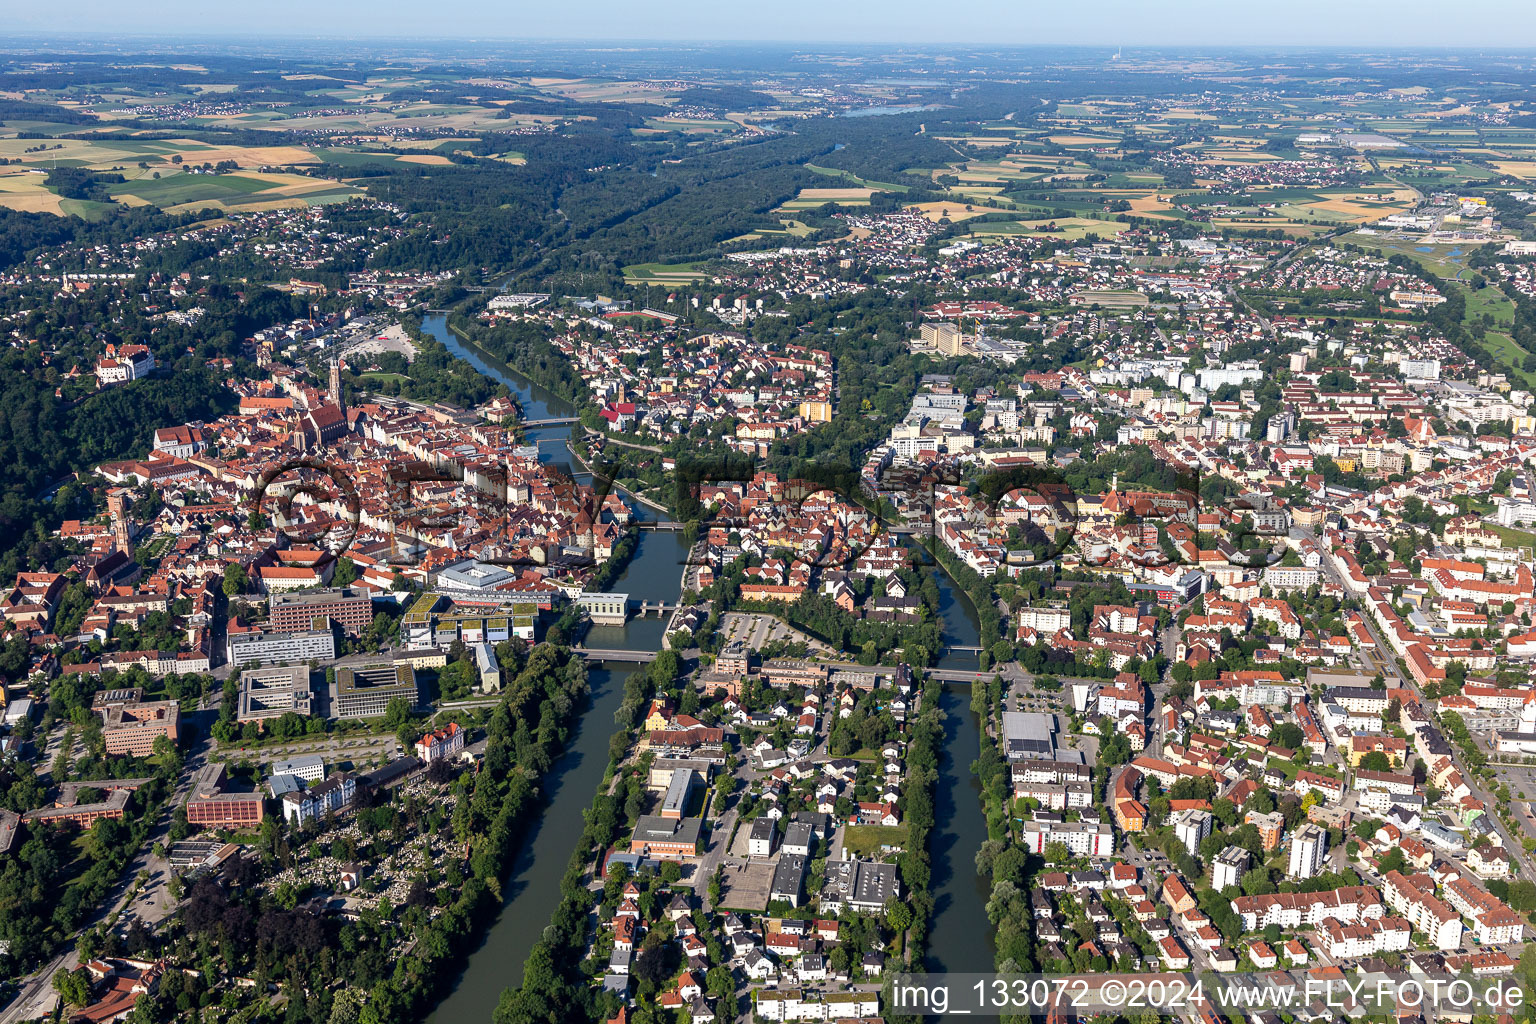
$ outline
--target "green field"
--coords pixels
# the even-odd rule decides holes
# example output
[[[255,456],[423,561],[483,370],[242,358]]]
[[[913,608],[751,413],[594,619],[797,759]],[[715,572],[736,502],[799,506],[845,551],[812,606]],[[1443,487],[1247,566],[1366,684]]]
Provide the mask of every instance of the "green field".
[[[910,190],[908,186],[898,184],[865,179],[846,171],[809,164],[805,164],[806,169],[820,175],[836,178],[852,187],[869,188],[879,190],[895,192],[905,192]]]
[[[1513,324],[1514,312],[1513,302],[1497,287],[1489,286],[1481,289],[1466,288],[1465,292],[1466,300],[1466,318],[1469,322],[1481,320],[1484,315],[1490,316],[1497,324],[1508,325]]]
[[[702,261],[674,264],[650,263],[632,265],[624,268],[623,272],[627,280],[661,283],[678,282],[696,279],[702,275],[702,268],[708,264]]]
[[[1442,277],[1453,278],[1465,268],[1466,261],[1478,246],[1468,243],[1454,243],[1425,244],[1414,240],[1387,238],[1383,236],[1363,235],[1356,232],[1341,236],[1339,241],[1379,252],[1388,256],[1399,254],[1406,256],[1432,272]]]
[[[1485,522],[1481,525],[1501,538],[1506,547],[1528,547],[1536,550],[1536,533],[1521,530],[1492,523]]]
[[[232,174],[212,175],[196,175],[183,173],[154,179],[149,178],[132,181],[111,190],[113,197],[132,195],[159,206],[172,206],[184,203],[242,197],[274,188],[273,183]]]
[[[74,215],[88,221],[98,221],[109,215],[110,211],[117,208],[113,205],[90,200],[64,199],[59,203],[61,212],[66,215]]]
[[[896,846],[905,848],[909,840],[909,830],[906,824],[893,827],[873,825],[846,826],[844,832],[844,852],[865,857],[878,856],[883,845]]]
[[[316,148],[311,151],[321,160],[343,167],[361,167],[375,165],[397,163],[399,158],[396,154],[370,152],[358,150],[334,148]]]
[[[360,195],[359,190],[353,187],[343,185],[332,188],[305,193],[297,197],[310,205],[322,205],[337,202],[342,202]],[[254,199],[261,199],[259,195]]]
[[[1511,380],[1528,389],[1536,386],[1536,379],[1523,370],[1524,362],[1530,354],[1515,344],[1510,335],[1497,331],[1488,331],[1483,338],[1483,344],[1500,362],[1504,371]]]

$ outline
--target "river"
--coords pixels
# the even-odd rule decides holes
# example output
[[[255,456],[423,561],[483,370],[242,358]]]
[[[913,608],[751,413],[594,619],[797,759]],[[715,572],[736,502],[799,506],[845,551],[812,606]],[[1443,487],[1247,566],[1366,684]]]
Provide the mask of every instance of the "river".
[[[525,961],[561,899],[560,883],[583,824],[583,814],[596,792],[606,768],[608,743],[615,727],[611,714],[620,702],[625,677],[643,666],[607,662],[589,667],[591,702],[577,722],[570,745],[553,766],[545,782],[547,806],[526,837],[506,887],[504,906],[479,947],[472,953],[448,995],[428,1018],[429,1024],[483,1024],[490,1021],[503,989],[520,984]],[[686,549],[680,533],[645,531],[640,536],[636,553],[612,589],[640,600],[677,602]],[[507,385],[518,398],[527,419],[573,416],[575,410],[561,398],[513,374],[491,356],[466,345],[447,328],[442,316],[425,317],[422,329],[487,376]],[[591,646],[609,649],[657,650],[663,642],[664,618],[634,618],[623,626],[592,626],[585,641]],[[575,465],[569,449],[562,441],[569,437],[570,425],[530,429],[527,440],[539,443],[541,461]],[[635,505],[640,519],[654,519],[656,513],[642,505]]]
[[[571,744],[554,765],[545,783],[549,805],[526,839],[507,886],[503,908],[447,996],[428,1018],[429,1024],[478,1024],[489,1021],[504,989],[520,984],[525,961],[560,900],[560,882],[583,824],[582,817],[603,777],[613,725],[611,717],[632,664],[590,667],[591,703],[576,725]],[[969,765],[980,749],[979,723],[970,710],[970,687],[949,685],[942,696],[946,719],[945,753],[936,797],[932,884],[937,905],[927,948],[930,970],[992,971],[991,927],[985,916],[986,898],[974,868],[974,855],[987,835],[979,788]],[[687,551],[680,533],[642,531],[636,554],[612,589],[640,600],[676,602]],[[421,328],[485,375],[510,387],[529,420],[573,416],[576,410],[565,400],[521,377],[487,353],[472,348],[448,329],[444,316],[425,316]],[[663,642],[664,619],[632,619],[623,626],[592,626],[587,635],[588,646],[612,649],[657,650]],[[946,640],[955,644],[976,645],[979,621],[967,600],[942,570],[936,568]],[[541,461],[575,464],[566,444],[570,425],[530,429],[527,440],[539,443]],[[939,661],[943,668],[975,668],[975,655],[949,653]],[[632,503],[643,520],[657,517],[648,507]]]
[[[935,827],[930,840],[933,866],[931,884],[936,905],[927,943],[927,970],[934,972],[991,972],[994,968],[992,928],[984,910],[989,894],[975,868],[975,854],[988,836],[979,783],[969,767],[981,750],[980,722],[970,708],[971,686],[949,682],[943,687],[941,704],[945,714],[945,742],[935,800]],[[979,620],[968,599],[940,567],[932,567],[940,591],[940,611],[947,643],[970,646],[978,645]],[[938,667],[948,669],[975,669],[978,663],[975,654],[947,652],[939,660]]]

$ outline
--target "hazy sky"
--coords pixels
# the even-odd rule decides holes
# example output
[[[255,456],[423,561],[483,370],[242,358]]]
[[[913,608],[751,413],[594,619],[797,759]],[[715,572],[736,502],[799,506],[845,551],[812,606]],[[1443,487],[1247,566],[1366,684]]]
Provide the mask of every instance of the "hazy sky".
[[[117,0],[73,0],[61,7],[18,0],[0,0],[0,32],[100,34],[300,36],[528,39],[777,41],[808,45],[829,42],[978,43],[1011,44],[1088,43],[1102,45],[1316,45],[1371,49],[1405,46],[1490,47],[1502,52],[1536,45],[1536,5],[1530,0],[1487,0],[1474,4],[1453,4],[1443,0],[1099,0],[1090,3],[1028,0],[973,0],[963,3],[905,0],[541,0],[268,0],[258,3],[211,3],[206,0],[154,0],[128,4]]]

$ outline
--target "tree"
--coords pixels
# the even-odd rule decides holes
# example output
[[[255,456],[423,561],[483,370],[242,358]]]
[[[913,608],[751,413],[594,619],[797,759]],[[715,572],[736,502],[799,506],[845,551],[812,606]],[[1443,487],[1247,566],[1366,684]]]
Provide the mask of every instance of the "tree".
[[[66,1004],[83,1008],[90,1003],[91,987],[88,973],[83,967],[72,971],[56,971],[52,983],[53,987],[61,996]]]
[[[1268,737],[1271,742],[1281,747],[1291,750],[1299,749],[1304,741],[1304,735],[1300,727],[1293,723],[1286,722],[1275,726]]]
[[[674,968],[673,955],[674,950],[671,944],[663,943],[649,949],[643,949],[636,958],[632,970],[640,981],[654,987],[658,986],[670,976]]]
[[[390,730],[398,730],[410,722],[412,709],[409,701],[404,696],[398,696],[391,699],[387,704],[384,718],[384,725]]]
[[[1392,767],[1391,759],[1384,751],[1371,751],[1363,756],[1359,764],[1359,768],[1367,771],[1384,772],[1390,771]]]
[[[886,905],[885,911],[888,924],[898,935],[904,933],[911,926],[913,919],[913,910],[906,902],[892,901]]]
[[[1244,895],[1251,896],[1274,894],[1275,887],[1269,876],[1268,871],[1260,866],[1245,872],[1241,880],[1241,885]]]
[[[248,581],[246,571],[242,565],[236,563],[226,567],[222,588],[226,597],[234,597],[244,592],[248,585]]]
[[[334,587],[345,587],[356,581],[358,576],[355,564],[350,558],[342,557],[337,559],[333,572],[333,576],[330,585]]]

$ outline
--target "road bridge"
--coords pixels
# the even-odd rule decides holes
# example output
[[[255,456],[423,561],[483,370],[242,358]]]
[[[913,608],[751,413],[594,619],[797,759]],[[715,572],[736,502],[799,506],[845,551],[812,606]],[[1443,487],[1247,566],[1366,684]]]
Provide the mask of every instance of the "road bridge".
[[[578,646],[572,648],[573,652],[578,654],[588,661],[607,661],[641,663],[649,663],[655,659],[657,652],[653,651],[641,651],[622,649],[611,649],[589,648]]]

